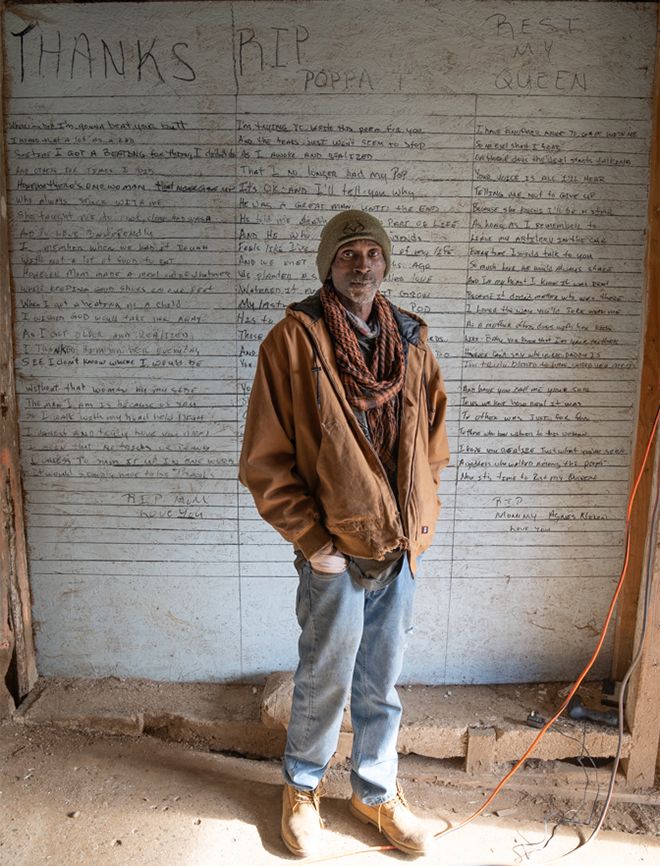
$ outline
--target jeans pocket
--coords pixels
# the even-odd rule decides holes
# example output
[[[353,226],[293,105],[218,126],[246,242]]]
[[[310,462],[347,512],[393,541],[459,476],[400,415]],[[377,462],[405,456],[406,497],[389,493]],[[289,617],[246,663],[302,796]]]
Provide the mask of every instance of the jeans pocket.
[[[309,572],[310,576],[318,581],[327,583],[331,582],[342,575],[346,573],[346,569],[339,572],[328,573],[326,572],[319,572],[313,569],[310,561],[306,561],[305,564]]]

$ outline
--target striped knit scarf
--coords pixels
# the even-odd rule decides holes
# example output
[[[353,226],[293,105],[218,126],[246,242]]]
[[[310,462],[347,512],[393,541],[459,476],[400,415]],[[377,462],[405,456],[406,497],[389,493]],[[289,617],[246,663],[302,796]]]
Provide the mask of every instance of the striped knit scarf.
[[[390,478],[396,474],[396,449],[399,431],[401,395],[405,371],[405,360],[402,340],[389,301],[378,291],[374,298],[373,307],[379,326],[379,332],[370,368],[367,367],[354,330],[349,321],[344,307],[333,290],[325,286],[320,290],[325,322],[332,337],[340,376],[349,404],[354,408],[365,411],[373,445]]]

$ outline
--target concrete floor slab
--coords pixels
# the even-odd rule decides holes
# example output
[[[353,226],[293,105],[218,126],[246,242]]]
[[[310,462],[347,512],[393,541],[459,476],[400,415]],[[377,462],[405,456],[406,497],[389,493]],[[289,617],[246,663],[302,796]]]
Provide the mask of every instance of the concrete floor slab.
[[[165,742],[149,737],[92,734],[49,727],[3,723],[0,728],[0,863],[10,866],[171,866],[221,866],[248,863],[253,866],[293,862],[278,838],[281,794],[279,761],[255,761],[215,754],[180,743]],[[418,862],[457,866],[508,866],[547,844],[540,854],[525,862],[544,863],[577,845],[583,826],[562,827],[550,840],[551,829],[560,817],[571,820],[588,813],[591,802],[583,803],[583,785],[573,785],[573,800],[549,795],[547,789],[529,785],[503,791],[490,815],[437,842],[437,850]],[[613,806],[611,827],[629,826],[634,833],[603,832],[591,849],[564,861],[577,866],[654,866],[660,862],[660,808],[619,803]],[[482,802],[486,791],[478,782],[461,789],[438,761],[403,758],[400,770],[408,798],[415,811],[438,828],[459,822]],[[349,779],[346,767],[336,766],[328,776],[328,795],[321,803],[327,825],[327,862],[344,864],[411,862],[396,851],[372,851],[384,842],[375,829],[356,822],[348,812]],[[435,767],[435,781],[421,780],[431,765]]]

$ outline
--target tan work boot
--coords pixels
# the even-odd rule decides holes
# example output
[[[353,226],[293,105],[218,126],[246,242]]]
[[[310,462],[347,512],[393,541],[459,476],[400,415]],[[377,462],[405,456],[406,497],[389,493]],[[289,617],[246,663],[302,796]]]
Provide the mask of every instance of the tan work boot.
[[[324,826],[319,813],[320,795],[319,789],[312,791],[302,791],[285,783],[283,794],[283,801],[281,825],[281,837],[288,850],[295,855],[302,857],[308,857],[317,856],[320,852],[321,832]]]
[[[420,819],[415,816],[410,810],[399,785],[397,783],[397,793],[395,797],[381,804],[372,806],[364,803],[353,794],[349,807],[352,814],[364,823],[374,824],[393,846],[410,855],[422,855],[429,852],[434,838],[432,830]]]

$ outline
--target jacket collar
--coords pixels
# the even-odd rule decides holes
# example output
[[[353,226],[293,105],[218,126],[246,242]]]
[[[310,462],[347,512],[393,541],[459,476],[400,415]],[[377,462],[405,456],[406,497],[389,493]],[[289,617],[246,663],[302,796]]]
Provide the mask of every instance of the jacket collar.
[[[406,343],[416,345],[425,342],[427,331],[426,323],[419,317],[413,313],[401,309],[390,302],[393,314],[400,332]],[[320,296],[320,289],[318,291],[298,302],[294,303],[287,307],[286,314],[291,316],[301,312],[310,318],[313,323],[323,318],[323,311]]]

